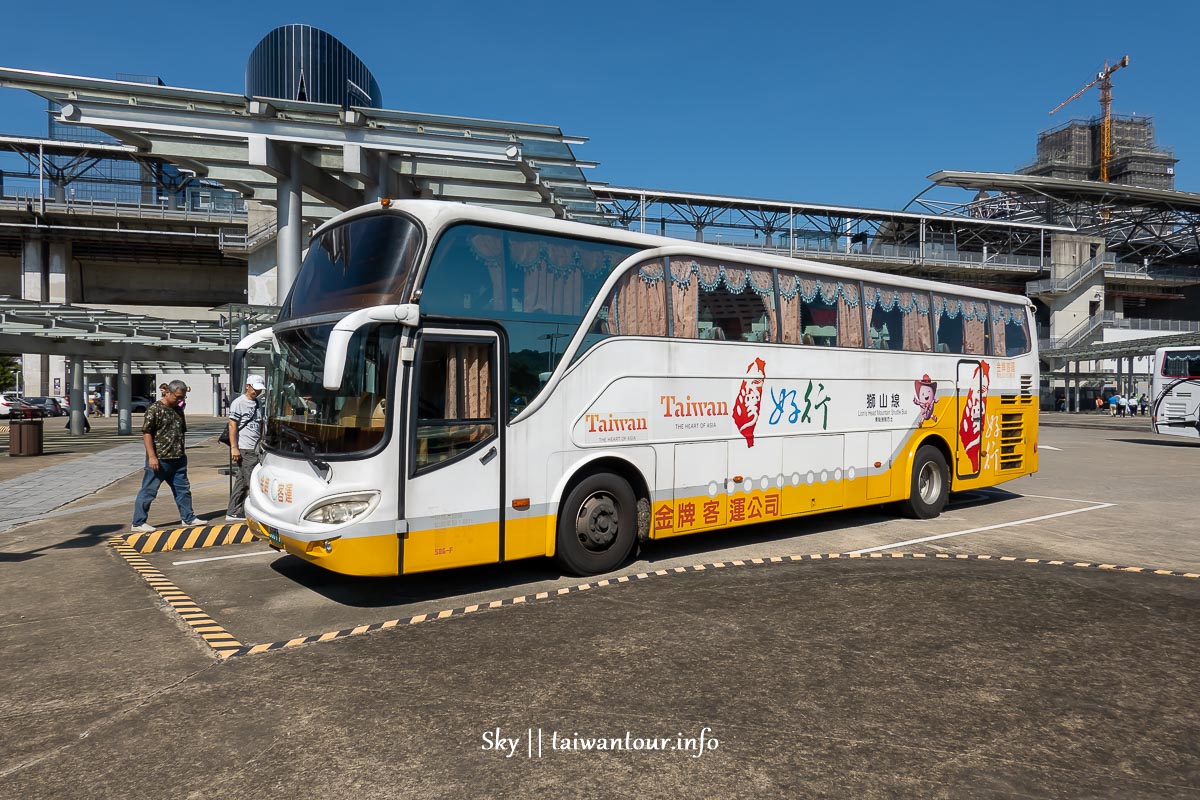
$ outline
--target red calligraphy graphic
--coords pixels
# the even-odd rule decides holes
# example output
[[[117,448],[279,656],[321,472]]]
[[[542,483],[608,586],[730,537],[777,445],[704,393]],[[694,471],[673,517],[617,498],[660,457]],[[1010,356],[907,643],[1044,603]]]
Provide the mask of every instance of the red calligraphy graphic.
[[[764,513],[768,516],[779,516],[779,504],[780,496],[777,494],[767,494],[765,500]]]
[[[695,525],[695,504],[691,503],[681,503],[677,506],[678,520],[679,527],[690,527]]]
[[[985,360],[976,369],[972,377],[972,382],[978,379],[978,395],[974,387],[968,391],[959,424],[959,433],[960,443],[971,464],[973,473],[980,470],[981,446],[986,414],[986,401],[990,378],[990,367]]]
[[[734,404],[731,415],[740,432],[746,440],[748,448],[754,446],[754,434],[759,415],[765,377],[765,362],[760,358],[756,358],[747,368],[747,373],[751,376],[743,380]]]
[[[655,522],[655,531],[666,530],[671,530],[673,526],[673,517],[674,515],[672,507],[668,504],[664,504],[656,511],[654,516]]]
[[[745,520],[745,498],[741,497],[730,498],[730,522]]]
[[[755,496],[750,499],[748,517],[749,519],[760,518],[763,516],[763,506],[761,498],[757,496]]]
[[[720,514],[719,509],[719,501],[714,500],[704,502],[703,509],[703,520],[706,525],[712,525],[718,523]]]

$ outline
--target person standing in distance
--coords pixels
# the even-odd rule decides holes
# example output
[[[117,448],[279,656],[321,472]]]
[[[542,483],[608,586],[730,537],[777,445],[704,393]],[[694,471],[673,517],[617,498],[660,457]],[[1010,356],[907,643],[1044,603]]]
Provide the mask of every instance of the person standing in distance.
[[[234,463],[235,479],[231,493],[226,517],[227,521],[241,521],[245,519],[244,505],[249,489],[250,477],[259,460],[258,446],[263,430],[264,411],[259,399],[266,389],[263,377],[251,374],[246,381],[245,393],[237,397],[230,403],[228,421],[231,456]]]
[[[185,383],[177,380],[170,383],[164,397],[148,408],[144,415],[143,438],[147,457],[142,486],[136,498],[132,527],[133,532],[152,532],[157,529],[147,523],[149,509],[162,483],[166,482],[170,486],[184,526],[202,525],[204,521],[196,517],[193,511],[185,448],[186,420],[179,406],[186,397],[187,387]]]

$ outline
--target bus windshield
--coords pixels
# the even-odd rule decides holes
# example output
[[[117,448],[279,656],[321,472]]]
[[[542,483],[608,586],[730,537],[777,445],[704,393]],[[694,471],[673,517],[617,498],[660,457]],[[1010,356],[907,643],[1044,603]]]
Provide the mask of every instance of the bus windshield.
[[[393,344],[400,331],[396,325],[371,326],[360,330],[351,338],[342,385],[336,390],[325,390],[322,380],[325,356],[332,324],[278,331],[278,352],[272,352],[268,402],[269,417],[264,444],[270,450],[307,456],[335,456],[372,450],[384,440],[388,421],[389,393],[394,359]]]
[[[293,289],[281,309],[279,322],[320,314],[351,310],[378,305],[407,302],[404,291],[420,250],[421,232],[418,226],[408,218],[394,213],[384,213],[354,219],[326,230],[313,240],[296,279]]]

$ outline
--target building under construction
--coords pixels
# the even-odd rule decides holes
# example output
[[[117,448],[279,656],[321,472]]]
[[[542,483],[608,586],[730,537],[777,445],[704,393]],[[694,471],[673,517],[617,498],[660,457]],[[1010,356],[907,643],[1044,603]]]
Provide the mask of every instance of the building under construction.
[[[1174,189],[1174,167],[1178,160],[1170,149],[1156,146],[1152,116],[1113,115],[1111,121],[1113,154],[1109,166],[1108,182],[1157,189]],[[1101,181],[1102,117],[1085,120],[1073,120],[1042,132],[1038,136],[1036,161],[1020,169],[1020,174],[1076,180]]]

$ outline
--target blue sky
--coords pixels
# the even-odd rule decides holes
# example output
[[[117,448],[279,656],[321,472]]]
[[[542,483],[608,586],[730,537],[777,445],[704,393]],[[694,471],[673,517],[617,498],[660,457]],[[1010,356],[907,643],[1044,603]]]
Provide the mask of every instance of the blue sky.
[[[1189,3],[932,2],[928,3],[666,2],[375,2],[276,2],[134,3],[61,0],[53,5],[9,3],[0,15],[7,29],[0,55],[2,66],[102,77],[122,72],[158,74],[170,85],[242,92],[246,57],[260,38],[275,26],[299,21],[328,30],[361,56],[380,82],[387,108],[552,124],[591,140],[575,149],[579,158],[602,162],[588,177],[613,184],[898,209],[927,185],[926,176],[939,169],[1010,171],[1033,158],[1037,131],[1070,118],[1098,115],[1098,90],[1094,89],[1052,118],[1047,112],[1086,83],[1104,61],[1129,53],[1132,65],[1114,76],[1114,112],[1153,115],[1160,144],[1175,148],[1178,189],[1200,192],[1200,114],[1191,80],[1200,7]],[[44,107],[25,93],[0,89],[0,133],[45,133]]]

